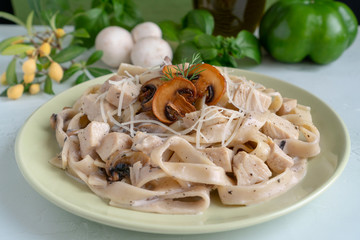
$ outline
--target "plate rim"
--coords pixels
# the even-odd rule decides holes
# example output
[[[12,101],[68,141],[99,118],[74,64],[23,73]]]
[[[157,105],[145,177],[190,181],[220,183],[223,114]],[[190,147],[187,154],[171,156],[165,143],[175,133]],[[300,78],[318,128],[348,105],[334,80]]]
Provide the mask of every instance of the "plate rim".
[[[227,68],[246,75],[256,75],[260,77],[269,79],[301,90],[309,94],[322,104],[326,106],[331,113],[335,116],[341,127],[345,137],[344,149],[342,153],[341,160],[337,165],[335,170],[329,178],[321,185],[304,198],[289,206],[269,214],[264,214],[248,219],[244,224],[243,220],[236,220],[229,222],[217,223],[213,223],[202,225],[186,226],[186,230],[183,225],[167,225],[165,229],[155,223],[149,223],[143,224],[136,223],[135,225],[131,222],[126,221],[114,222],[103,216],[90,211],[86,212],[78,206],[62,201],[57,201],[58,197],[42,188],[24,168],[21,157],[20,144],[23,138],[23,132],[29,121],[47,105],[57,100],[58,97],[69,94],[69,92],[73,91],[93,85],[102,78],[106,79],[113,74],[106,75],[86,82],[65,90],[40,106],[29,116],[23,125],[19,130],[16,137],[14,150],[17,165],[23,176],[31,187],[43,197],[57,206],[71,213],[89,220],[110,226],[123,229],[141,232],[164,234],[198,234],[220,232],[243,228],[266,222],[294,211],[305,205],[320,195],[330,187],[339,177],[345,168],[349,160],[351,148],[351,139],[346,125],[337,112],[332,109],[328,104],[312,93],[294,84],[263,74],[246,70],[239,69]]]

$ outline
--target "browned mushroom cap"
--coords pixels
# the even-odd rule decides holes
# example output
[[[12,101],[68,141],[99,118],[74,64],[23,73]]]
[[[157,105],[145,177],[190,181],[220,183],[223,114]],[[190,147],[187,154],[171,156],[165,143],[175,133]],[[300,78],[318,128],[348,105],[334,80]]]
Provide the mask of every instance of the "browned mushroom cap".
[[[105,170],[108,180],[112,182],[115,181],[119,181],[125,178],[125,179],[129,179],[130,175],[130,167],[136,162],[141,161],[142,165],[143,164],[149,163],[150,157],[142,152],[124,151],[116,151],[116,152],[112,154],[106,162]]]
[[[164,82],[165,81],[161,80],[161,77],[156,77],[158,78],[154,78],[148,81],[143,84],[140,90],[139,99],[140,102],[144,111],[147,111],[151,109],[152,107],[152,103],[153,97],[159,86],[163,84]]]
[[[57,113],[56,115],[55,113],[51,115],[50,120],[50,125],[54,130],[56,128],[57,118]]]
[[[197,96],[200,97],[206,96],[206,104],[211,105],[215,105],[222,97],[226,90],[226,80],[221,74],[218,69],[217,69],[211,65],[205,63],[200,65],[195,69],[189,72],[190,76],[194,74],[195,72],[199,72],[198,76],[194,77],[194,84],[196,88],[197,92]]]
[[[196,90],[195,86],[191,82],[184,78],[180,77],[174,77],[173,79],[161,85],[156,92],[153,99],[152,108],[154,115],[162,122],[170,124],[175,121],[181,117],[185,116],[186,113],[192,112],[196,110],[192,103],[195,101],[196,94]]]

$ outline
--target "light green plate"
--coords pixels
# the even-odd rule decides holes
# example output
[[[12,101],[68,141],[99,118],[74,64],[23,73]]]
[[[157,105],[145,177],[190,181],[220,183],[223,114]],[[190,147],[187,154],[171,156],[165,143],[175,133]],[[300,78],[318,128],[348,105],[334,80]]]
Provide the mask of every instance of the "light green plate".
[[[244,207],[231,207],[222,205],[214,194],[210,208],[202,214],[196,215],[167,215],[141,212],[112,207],[103,200],[91,192],[84,184],[80,183],[66,175],[65,172],[49,164],[48,160],[54,157],[60,150],[55,139],[54,132],[50,127],[49,120],[52,113],[56,113],[66,106],[71,106],[87,87],[97,83],[101,83],[106,80],[107,76],[101,77],[74,87],[58,95],[38,109],[27,121],[19,133],[16,140],[15,152],[18,165],[23,175],[33,188],[46,198],[60,207],[72,213],[90,220],[120,228],[154,233],[188,234],[218,232],[246,227],[273,219],[290,212],[302,206],[312,200],[330,186],[337,178],[343,170],[349,157],[350,149],[350,139],[344,123],[332,109],[319,99],[302,89],[285,82],[263,75],[247,71],[235,70],[235,73],[243,76],[277,90],[284,96],[298,99],[301,104],[311,106],[314,122],[321,134],[321,154],[310,160],[307,175],[302,182],[285,194],[270,201],[256,205]]]

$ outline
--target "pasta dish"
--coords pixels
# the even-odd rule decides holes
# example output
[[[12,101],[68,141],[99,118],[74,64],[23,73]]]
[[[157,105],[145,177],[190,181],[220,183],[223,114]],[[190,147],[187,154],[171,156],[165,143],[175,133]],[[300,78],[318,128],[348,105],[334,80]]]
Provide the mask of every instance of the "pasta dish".
[[[210,205],[211,193],[218,194],[221,204],[243,206],[260,203],[274,198],[286,192],[302,180],[306,173],[308,159],[319,154],[320,133],[312,121],[310,107],[302,105],[294,99],[284,97],[275,90],[241,77],[232,75],[231,69],[215,67],[204,63],[185,63],[175,66],[165,59],[163,65],[149,69],[122,63],[117,73],[113,75],[102,84],[93,86],[85,91],[74,104],[51,116],[50,121],[55,133],[56,139],[61,149],[60,153],[50,161],[55,166],[65,170],[67,174],[86,184],[92,192],[104,199],[112,206],[141,211],[169,214],[197,214],[205,211]]]

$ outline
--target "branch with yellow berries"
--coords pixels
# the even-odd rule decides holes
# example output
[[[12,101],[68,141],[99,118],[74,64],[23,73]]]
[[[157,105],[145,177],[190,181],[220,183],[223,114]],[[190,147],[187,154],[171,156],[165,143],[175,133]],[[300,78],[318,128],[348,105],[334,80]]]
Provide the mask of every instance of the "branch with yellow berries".
[[[0,16],[25,27],[27,31],[26,35],[10,37],[0,42],[0,54],[14,56],[8,65],[5,72],[1,74],[1,85],[9,85],[0,95],[14,100],[20,98],[25,92],[33,95],[43,91],[48,94],[55,94],[53,90],[53,81],[61,83],[76,75],[75,85],[93,78],[113,72],[109,70],[90,66],[102,58],[102,51],[94,51],[87,60],[81,60],[80,57],[88,49],[78,45],[80,38],[89,38],[90,36],[85,29],[78,29],[72,32],[67,33],[61,28],[56,28],[56,13],[51,19],[45,30],[38,32],[34,31],[33,24],[33,11],[29,14],[25,23],[15,16],[4,12],[0,12]],[[22,75],[19,79],[18,73],[21,65]],[[71,42],[65,46],[64,42]]]

